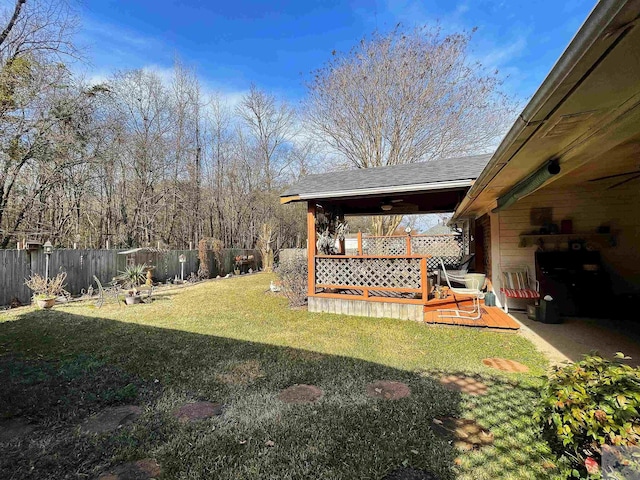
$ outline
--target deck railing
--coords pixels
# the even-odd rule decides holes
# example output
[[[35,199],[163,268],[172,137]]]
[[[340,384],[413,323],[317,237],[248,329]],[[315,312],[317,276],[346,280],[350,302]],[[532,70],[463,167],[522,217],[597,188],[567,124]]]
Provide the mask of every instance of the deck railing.
[[[445,266],[453,268],[458,265],[463,255],[468,254],[468,244],[465,240],[464,234],[443,234],[439,235],[413,235],[391,236],[358,236],[363,255],[394,256],[419,255],[429,255],[428,268],[432,270],[440,268],[440,259],[444,262]],[[355,251],[346,253],[359,253]]]
[[[420,304],[427,300],[428,292],[428,256],[420,255],[365,255],[361,256],[347,255],[338,256],[316,255],[315,260],[315,284],[316,294],[320,296],[335,296],[341,298],[355,298],[376,301],[389,301],[391,297],[396,302],[416,303]]]

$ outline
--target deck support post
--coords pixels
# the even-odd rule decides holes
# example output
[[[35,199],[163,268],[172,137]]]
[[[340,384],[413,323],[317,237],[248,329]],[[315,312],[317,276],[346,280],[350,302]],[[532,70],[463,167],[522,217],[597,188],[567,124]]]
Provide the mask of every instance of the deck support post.
[[[314,201],[308,202],[307,217],[307,223],[308,243],[307,247],[308,267],[308,296],[313,296],[315,293],[315,258],[317,253],[316,222],[316,205]]]
[[[357,236],[357,254],[362,257],[363,253],[362,234],[362,232],[360,231],[358,231]]]
[[[411,235],[409,234],[407,234],[406,241],[406,254],[408,255],[412,255],[411,246]]]
[[[421,260],[421,278],[422,296],[422,300],[425,305],[428,300],[429,289],[428,280],[428,272],[427,270],[428,266],[427,257],[423,257]]]

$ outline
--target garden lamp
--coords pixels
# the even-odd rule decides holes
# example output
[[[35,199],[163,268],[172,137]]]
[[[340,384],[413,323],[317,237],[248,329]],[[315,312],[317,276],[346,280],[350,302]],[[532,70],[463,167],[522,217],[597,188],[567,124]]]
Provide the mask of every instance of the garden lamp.
[[[182,253],[179,257],[179,261],[181,265],[181,281],[184,282],[184,265],[186,261],[186,256],[183,254]]]
[[[48,239],[43,246],[44,248],[44,252],[46,256],[45,259],[45,279],[48,283],[49,267],[49,258],[53,250],[53,245]]]

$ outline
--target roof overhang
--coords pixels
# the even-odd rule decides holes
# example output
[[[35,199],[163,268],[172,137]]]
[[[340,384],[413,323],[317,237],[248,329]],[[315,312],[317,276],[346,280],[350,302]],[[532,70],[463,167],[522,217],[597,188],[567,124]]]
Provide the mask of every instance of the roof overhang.
[[[465,216],[479,216],[496,207],[496,200],[512,191],[516,186],[536,172],[551,159],[558,159],[561,169],[559,174],[553,176],[536,188],[545,188],[556,181],[559,186],[570,181],[586,181],[587,176],[582,174],[588,164],[601,164],[601,168],[614,172],[623,167],[621,162],[613,161],[612,151],[636,151],[640,141],[640,30],[639,24],[640,0],[604,0],[599,2],[505,137],[455,212],[454,218]]]
[[[285,204],[298,201],[320,200],[327,199],[343,199],[352,198],[356,199],[364,197],[385,197],[391,195],[397,195],[405,193],[416,193],[433,191],[458,189],[470,187],[474,181],[470,179],[443,182],[424,183],[405,185],[370,188],[347,190],[338,190],[325,192],[307,193],[293,196],[281,197],[281,203]]]

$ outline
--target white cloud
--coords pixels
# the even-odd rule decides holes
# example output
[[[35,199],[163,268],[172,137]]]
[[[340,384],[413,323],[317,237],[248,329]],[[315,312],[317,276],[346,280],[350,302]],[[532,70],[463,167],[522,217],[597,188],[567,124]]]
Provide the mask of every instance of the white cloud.
[[[157,48],[162,42],[153,37],[141,34],[137,32],[108,23],[100,22],[84,17],[82,25],[83,34],[94,41],[108,41],[114,44],[124,45],[137,50],[144,50],[152,48]]]

